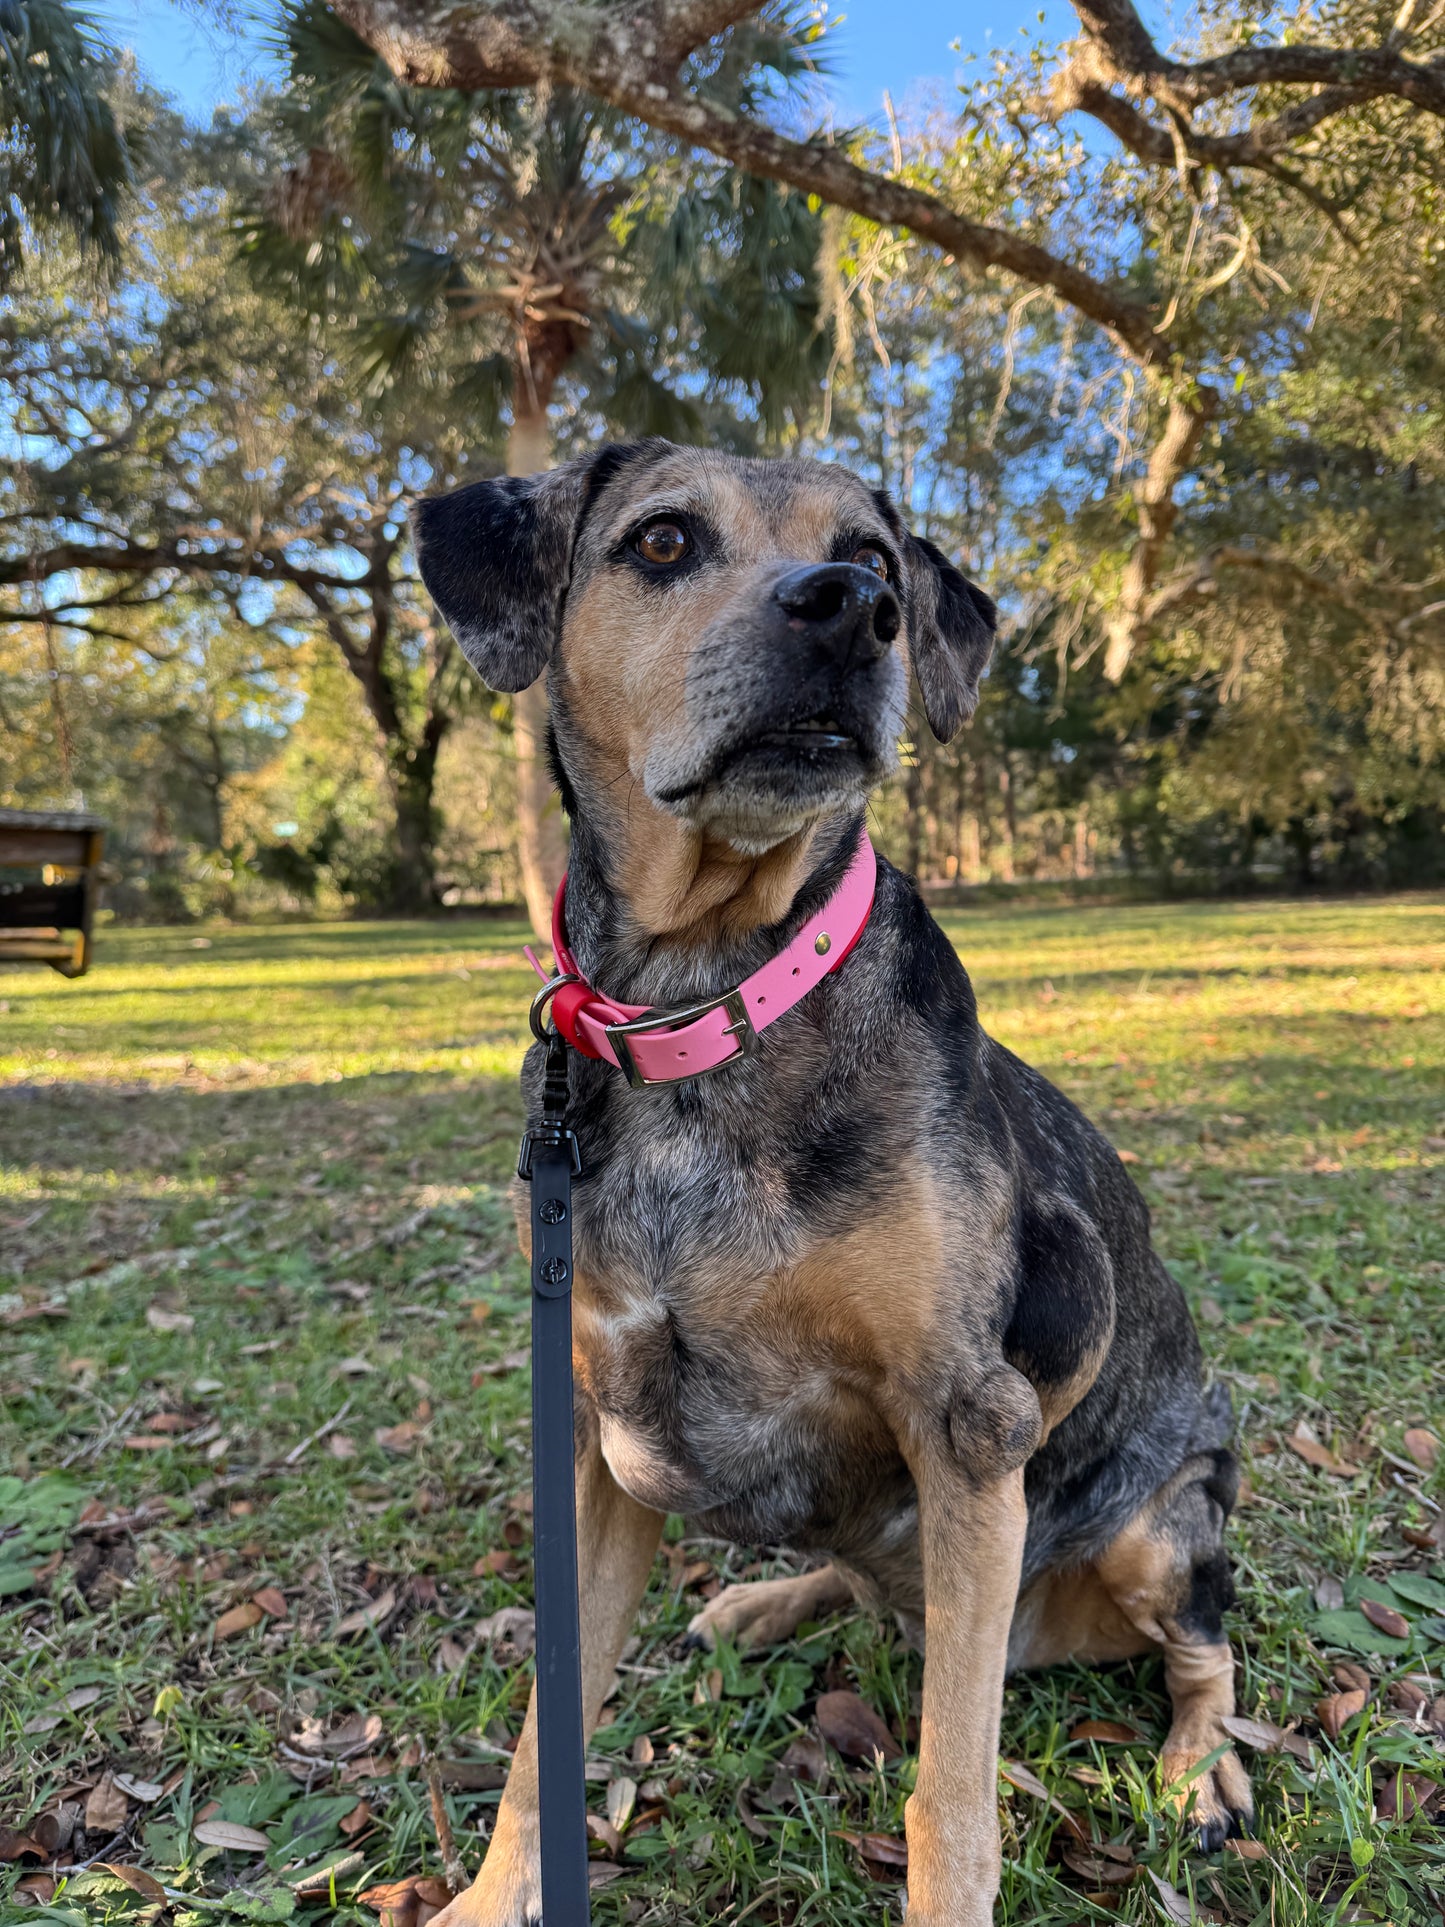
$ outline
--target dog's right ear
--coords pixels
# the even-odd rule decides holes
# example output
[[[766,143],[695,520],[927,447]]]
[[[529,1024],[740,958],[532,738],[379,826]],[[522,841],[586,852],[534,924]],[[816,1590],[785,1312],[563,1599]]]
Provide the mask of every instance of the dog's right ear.
[[[410,517],[423,582],[470,663],[493,690],[511,692],[526,688],[543,674],[557,635],[562,600],[568,580],[575,529],[587,496],[588,462],[576,462],[536,476],[482,481],[416,503]]]
[[[526,688],[543,675],[559,634],[576,539],[590,504],[617,472],[637,461],[671,452],[671,445],[658,437],[635,442],[606,444],[590,454],[534,476],[483,481],[415,503],[410,520],[423,582],[470,663],[493,690],[511,693]]]

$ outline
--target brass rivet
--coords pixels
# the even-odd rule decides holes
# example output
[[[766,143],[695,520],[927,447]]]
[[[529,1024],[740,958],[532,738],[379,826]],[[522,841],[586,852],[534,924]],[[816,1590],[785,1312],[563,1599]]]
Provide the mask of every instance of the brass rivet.
[[[815,941],[815,950],[820,956],[828,954],[831,948],[831,938],[826,932],[820,934]]]

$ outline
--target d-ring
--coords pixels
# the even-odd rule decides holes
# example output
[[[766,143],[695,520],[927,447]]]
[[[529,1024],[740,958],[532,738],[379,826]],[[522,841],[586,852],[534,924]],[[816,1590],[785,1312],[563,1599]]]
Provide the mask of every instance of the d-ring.
[[[543,984],[535,995],[530,1005],[529,1020],[532,1033],[539,1042],[547,1043],[548,1033],[543,1021],[548,1005],[560,989],[567,985],[582,982],[581,977],[574,973],[559,973]]]

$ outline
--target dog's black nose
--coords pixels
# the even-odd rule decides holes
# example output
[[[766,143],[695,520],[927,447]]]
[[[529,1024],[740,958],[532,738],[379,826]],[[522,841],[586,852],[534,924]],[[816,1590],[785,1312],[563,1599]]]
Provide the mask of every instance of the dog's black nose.
[[[830,654],[843,657],[847,666],[861,666],[879,659],[899,633],[902,613],[892,588],[872,571],[852,562],[803,566],[782,577],[773,592],[792,629],[801,631]]]

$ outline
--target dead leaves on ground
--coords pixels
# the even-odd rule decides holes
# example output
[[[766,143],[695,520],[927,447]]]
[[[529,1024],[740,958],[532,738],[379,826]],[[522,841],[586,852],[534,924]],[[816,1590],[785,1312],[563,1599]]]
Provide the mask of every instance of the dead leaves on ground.
[[[1309,1465],[1337,1477],[1352,1478],[1360,1475],[1363,1470],[1361,1466],[1338,1456],[1332,1449],[1322,1443],[1302,1420],[1293,1432],[1285,1437],[1284,1444]]]
[[[377,1885],[367,1889],[358,1896],[359,1902],[379,1914],[379,1927],[423,1927],[446,1906],[453,1896],[449,1887],[440,1878],[412,1877],[404,1880]]]
[[[899,1759],[903,1749],[876,1712],[853,1691],[837,1690],[819,1695],[815,1709],[818,1727],[823,1736],[842,1756],[871,1764],[877,1756],[886,1762]]]

